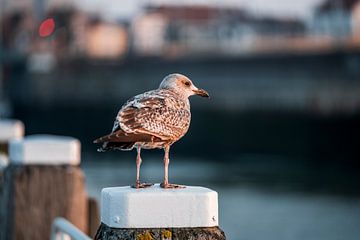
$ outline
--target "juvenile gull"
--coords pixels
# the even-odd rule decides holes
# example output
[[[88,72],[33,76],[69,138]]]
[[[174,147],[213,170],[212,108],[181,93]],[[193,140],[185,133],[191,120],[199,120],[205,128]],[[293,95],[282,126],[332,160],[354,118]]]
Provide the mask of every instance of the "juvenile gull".
[[[191,119],[190,104],[188,98],[193,95],[198,95],[204,97],[209,97],[208,93],[204,90],[196,87],[189,78],[181,74],[170,74],[163,79],[158,89],[149,91],[138,95],[132,98],[125,103],[117,114],[111,134],[95,139],[94,143],[104,143],[97,151],[116,150],[131,150],[135,147],[137,151],[136,165],[137,169],[135,188],[143,188],[151,186],[153,184],[143,183],[140,182],[140,166],[142,161],[140,154],[142,148],[147,149],[164,148],[164,180],[160,187],[167,188],[176,188],[183,187],[180,185],[168,183],[168,176],[169,154],[170,146],[184,136],[188,130]]]

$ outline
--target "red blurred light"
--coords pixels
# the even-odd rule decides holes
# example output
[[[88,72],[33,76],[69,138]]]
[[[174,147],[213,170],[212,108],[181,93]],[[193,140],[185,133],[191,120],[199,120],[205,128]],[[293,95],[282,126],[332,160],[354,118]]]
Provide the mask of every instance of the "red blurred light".
[[[53,18],[49,18],[45,20],[40,24],[39,31],[39,35],[42,37],[47,37],[51,35],[54,31],[55,27],[55,22]]]

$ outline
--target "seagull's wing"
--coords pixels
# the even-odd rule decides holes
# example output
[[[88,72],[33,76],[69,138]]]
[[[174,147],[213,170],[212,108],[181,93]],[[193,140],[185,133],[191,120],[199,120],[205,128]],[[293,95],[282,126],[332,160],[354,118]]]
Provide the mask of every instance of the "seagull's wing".
[[[135,97],[134,100],[125,105],[119,113],[117,118],[120,128],[125,131],[131,133],[139,133],[151,135],[166,141],[175,139],[183,134],[184,130],[186,131],[190,122],[190,111],[185,108],[185,104],[179,100],[171,93],[164,91],[152,91],[138,97]]]
[[[190,120],[190,111],[187,110],[172,96],[163,92],[160,92],[155,90],[136,96],[128,101],[121,109],[118,114],[115,121],[112,133],[94,141],[98,142],[148,142],[171,141],[176,139],[184,134],[187,130]]]

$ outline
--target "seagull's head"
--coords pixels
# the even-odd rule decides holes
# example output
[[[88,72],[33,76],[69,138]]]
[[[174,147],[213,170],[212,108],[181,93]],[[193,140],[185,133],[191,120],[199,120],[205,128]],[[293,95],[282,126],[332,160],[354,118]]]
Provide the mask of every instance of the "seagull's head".
[[[168,89],[178,93],[178,94],[187,98],[193,95],[198,95],[204,97],[209,97],[209,95],[205,90],[197,88],[192,82],[189,78],[181,74],[175,73],[169,75],[165,77],[161,83],[159,88],[162,89]]]

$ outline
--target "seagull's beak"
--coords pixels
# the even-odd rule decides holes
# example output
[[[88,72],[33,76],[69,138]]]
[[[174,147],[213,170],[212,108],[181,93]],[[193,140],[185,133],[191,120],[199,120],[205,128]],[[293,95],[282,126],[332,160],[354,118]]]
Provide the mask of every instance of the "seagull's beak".
[[[206,91],[202,89],[196,89],[192,91],[195,93],[195,94],[200,96],[209,98],[210,97],[207,91]]]

